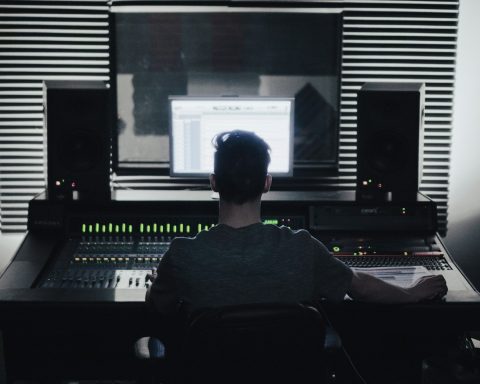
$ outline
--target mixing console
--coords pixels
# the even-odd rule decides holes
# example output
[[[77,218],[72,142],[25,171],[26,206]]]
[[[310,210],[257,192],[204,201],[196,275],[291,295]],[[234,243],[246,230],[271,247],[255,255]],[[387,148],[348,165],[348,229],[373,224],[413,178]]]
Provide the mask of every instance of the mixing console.
[[[385,237],[381,238],[370,239],[360,238],[334,238],[328,239],[324,242],[330,250],[332,254],[350,267],[385,267],[408,266],[422,266],[429,270],[452,270],[452,268],[434,237],[401,237],[392,238]]]
[[[55,266],[48,274],[46,279],[39,286],[43,288],[80,288],[129,289],[148,288],[150,283],[147,279],[147,274],[157,267],[161,258],[168,248],[171,240],[168,236],[140,238],[137,242],[133,237],[108,237],[97,236],[80,239],[70,239],[64,249],[73,250],[73,254],[65,251],[65,257],[59,259]]]
[[[65,288],[136,289],[147,289],[151,283],[147,277],[157,266],[170,244],[172,237],[168,236],[84,236],[80,239],[71,238],[65,247],[63,254],[41,283],[40,288]],[[453,270],[433,238],[386,239],[382,241],[369,239],[333,239],[323,240],[331,253],[351,267],[425,266],[427,270]]]
[[[174,236],[194,236],[202,231],[207,231],[214,225],[215,217],[192,217],[175,220],[170,219],[166,220],[159,219],[150,221],[134,222],[126,220],[99,220],[94,222],[74,221],[71,228],[73,233],[77,235],[68,240],[54,263],[40,281],[39,288],[105,289],[147,289],[151,283],[146,276],[156,269]],[[304,221],[302,217],[264,218],[263,222],[267,224],[285,225],[294,228],[304,228]]]
[[[209,231],[218,219],[218,201],[212,199],[210,191],[161,191],[151,196],[150,191],[132,191],[132,196],[107,202],[71,201],[67,202],[51,201],[42,196],[30,201],[29,208],[28,235],[15,257],[0,278],[0,292],[7,301],[32,301],[51,300],[57,302],[114,302],[131,303],[144,300],[146,290],[151,283],[146,277],[157,267],[175,237],[194,237],[200,232]],[[332,255],[353,268],[365,268],[376,274],[386,270],[414,270],[413,274],[440,274],[445,277],[450,292],[472,292],[472,287],[449,255],[436,231],[437,212],[434,202],[419,194],[416,201],[357,201],[354,192],[274,191],[266,195],[262,205],[264,223],[308,230],[325,245]]]

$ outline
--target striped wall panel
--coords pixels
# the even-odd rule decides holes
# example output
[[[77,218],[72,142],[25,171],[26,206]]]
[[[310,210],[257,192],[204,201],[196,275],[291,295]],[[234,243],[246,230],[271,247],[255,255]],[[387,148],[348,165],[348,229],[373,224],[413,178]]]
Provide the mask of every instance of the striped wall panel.
[[[322,188],[351,190],[355,187],[356,167],[356,93],[362,84],[367,81],[426,82],[426,104],[424,166],[421,190],[438,202],[441,233],[445,232],[447,224],[448,190],[456,43],[459,1],[375,1],[327,1],[318,1],[319,6],[344,8],[344,26],[341,92],[340,165],[337,176],[319,177],[316,183]],[[108,9],[106,1],[18,1],[0,1],[0,211],[2,232],[25,230],[27,200],[44,188],[42,140],[41,80],[46,79],[63,79],[108,80]],[[116,176],[113,184],[118,188],[173,188],[166,178],[139,175],[134,177]],[[113,1],[114,5],[158,4],[162,1]]]
[[[445,234],[447,226],[448,192],[454,85],[456,47],[459,1],[345,1],[343,49],[341,116],[341,130],[340,145],[342,149],[340,177],[346,184],[355,182],[356,148],[356,93],[363,83],[369,81],[408,82],[424,82],[426,86],[423,165],[423,175],[420,190],[438,203],[438,220],[441,234]]]
[[[43,131],[42,80],[99,80],[108,81],[109,62],[108,47],[109,42],[108,29],[108,7],[106,1],[0,1],[0,223],[2,232],[26,230],[27,203],[30,199],[45,188],[43,154]]]

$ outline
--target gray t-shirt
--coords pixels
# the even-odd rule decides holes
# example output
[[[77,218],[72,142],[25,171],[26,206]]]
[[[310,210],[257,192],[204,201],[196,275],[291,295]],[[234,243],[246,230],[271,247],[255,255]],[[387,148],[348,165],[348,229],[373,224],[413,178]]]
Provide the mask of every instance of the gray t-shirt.
[[[149,295],[149,300],[159,311],[168,313],[174,311],[178,302],[182,301],[191,309],[253,303],[272,302],[291,302],[315,300],[323,297],[332,300],[342,300],[349,288],[352,277],[351,269],[331,255],[323,244],[314,238],[305,230],[295,230],[268,224],[257,223],[237,229],[221,224],[200,233],[194,238],[177,238],[173,240],[170,247],[159,264],[157,278],[152,285]]]

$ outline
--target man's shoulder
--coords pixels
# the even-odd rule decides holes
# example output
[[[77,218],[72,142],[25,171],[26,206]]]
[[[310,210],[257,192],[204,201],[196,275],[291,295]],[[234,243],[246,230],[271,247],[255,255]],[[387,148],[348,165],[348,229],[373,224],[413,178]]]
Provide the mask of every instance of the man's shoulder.
[[[294,238],[300,240],[308,240],[313,239],[311,235],[307,230],[303,229],[293,229],[287,226],[282,226],[278,227],[276,226],[272,226],[278,228],[278,230],[283,236],[288,237]]]
[[[171,240],[169,247],[170,252],[175,251],[179,251],[187,249],[192,245],[192,240],[193,242],[194,238],[184,237],[176,237]]]
[[[174,251],[190,250],[198,247],[207,246],[215,246],[226,241],[234,240],[237,236],[231,237],[232,233],[222,231],[222,228],[215,228],[215,230],[207,231],[203,231],[199,233],[194,237],[177,237],[173,239],[170,245],[170,249]],[[290,241],[309,242],[313,239],[310,233],[304,229],[293,229],[287,226],[279,226],[271,224],[264,224],[250,229],[248,233],[252,238],[261,237],[282,241]]]
[[[309,243],[313,239],[311,235],[307,230],[303,229],[293,229],[287,226],[280,226],[269,224],[263,225],[263,230],[267,238],[274,239],[280,242],[295,243]]]

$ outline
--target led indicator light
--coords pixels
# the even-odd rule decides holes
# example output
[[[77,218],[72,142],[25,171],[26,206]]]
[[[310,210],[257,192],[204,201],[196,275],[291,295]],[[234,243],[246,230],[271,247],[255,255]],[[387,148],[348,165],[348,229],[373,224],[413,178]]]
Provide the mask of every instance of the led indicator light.
[[[89,233],[92,233],[93,231],[93,225],[90,224],[89,227]]]
[[[128,232],[131,233],[133,232],[133,226],[130,224],[128,227]]]
[[[184,225],[185,224],[181,223],[179,225],[179,232],[182,233],[184,232]]]
[[[186,232],[189,233],[190,233],[190,231],[191,229],[189,224],[187,224],[186,227]]]
[[[95,232],[98,233],[100,232],[100,227],[99,223],[96,223],[95,226]]]
[[[153,226],[153,232],[156,233],[157,231],[157,223],[154,223]]]
[[[368,182],[366,181],[364,181],[362,182],[363,186],[367,186],[368,184]]]
[[[82,233],[85,233],[86,231],[86,224],[82,224]]]
[[[162,225],[159,226],[160,233],[163,233],[164,231],[164,226]]]
[[[201,232],[202,230],[202,225],[199,223],[197,227],[198,232]]]
[[[75,188],[76,187],[76,183],[74,182],[72,182],[71,185],[72,188]]]
[[[369,178],[368,183],[372,183],[372,179],[370,179]]]
[[[105,233],[106,231],[106,225],[104,224],[102,224],[102,233]]]
[[[173,225],[173,233],[176,233],[177,231],[177,225]]]
[[[140,225],[140,232],[143,233],[144,231],[144,225],[142,222]]]
[[[118,233],[120,232],[120,228],[118,224],[116,224],[115,227],[115,232]]]
[[[108,232],[111,233],[113,232],[113,225],[114,224],[110,223],[108,225]]]
[[[61,183],[58,179],[55,183],[56,186],[60,186],[61,184]]]
[[[150,233],[151,231],[151,227],[148,223],[148,225],[146,225],[146,229],[147,233]]]
[[[166,226],[166,232],[169,233],[170,233],[170,223],[167,223]]]
[[[264,224],[269,224],[278,225],[279,221],[278,219],[266,219],[265,221],[264,219]]]
[[[208,231],[209,229],[208,225],[204,225],[204,230]]]
[[[126,231],[126,224],[124,223],[122,223],[122,233],[125,233]]]
[[[340,247],[336,246],[334,246],[333,249],[334,252],[339,252],[340,251]]]

